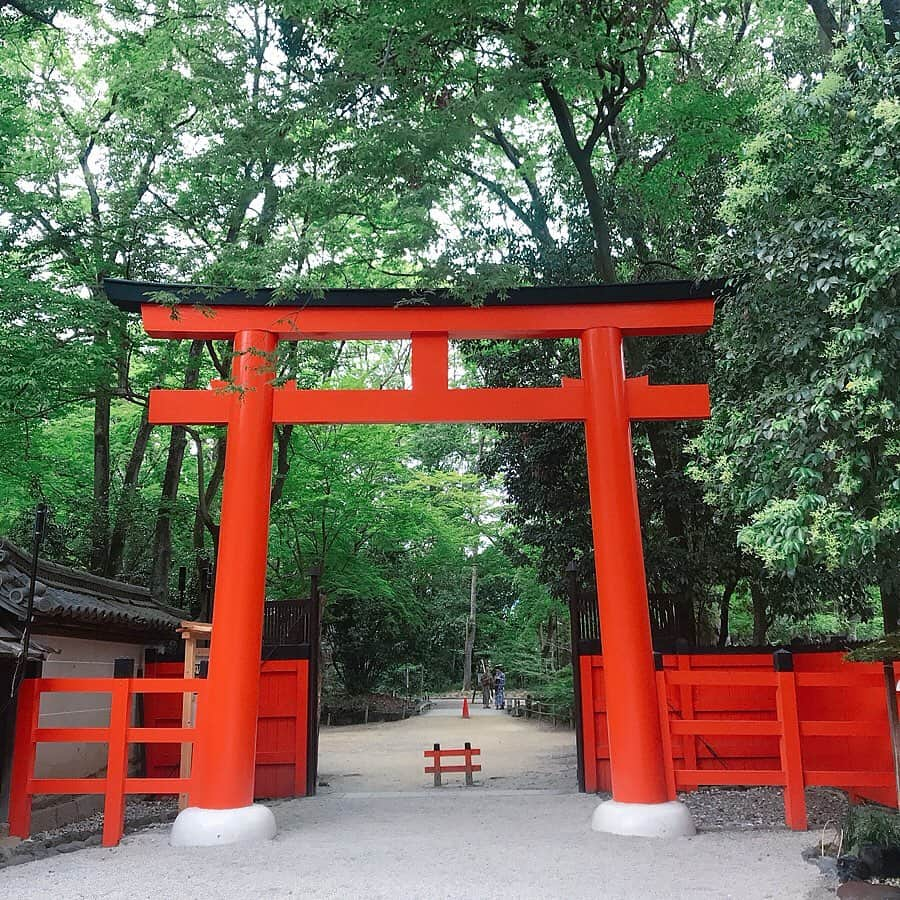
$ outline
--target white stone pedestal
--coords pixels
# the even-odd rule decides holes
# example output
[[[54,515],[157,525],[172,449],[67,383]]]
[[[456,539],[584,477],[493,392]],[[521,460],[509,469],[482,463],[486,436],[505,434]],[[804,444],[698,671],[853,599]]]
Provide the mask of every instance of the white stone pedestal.
[[[190,807],[181,811],[174,822],[170,836],[170,844],[174,847],[210,846],[256,842],[273,839],[277,830],[274,815],[268,807],[255,804],[243,808],[221,809],[210,809]]]
[[[592,827],[594,831],[620,835],[644,837],[667,838],[695,835],[696,831],[690,812],[684,804],[678,801],[673,801],[653,804],[627,803],[609,800],[601,803],[594,812],[592,818]]]

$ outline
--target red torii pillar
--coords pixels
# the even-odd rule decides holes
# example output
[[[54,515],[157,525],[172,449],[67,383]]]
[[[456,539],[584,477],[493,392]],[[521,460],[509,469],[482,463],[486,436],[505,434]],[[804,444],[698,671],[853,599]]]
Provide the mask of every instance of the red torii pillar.
[[[277,343],[276,335],[266,331],[248,330],[235,334],[232,385],[223,485],[210,652],[208,694],[198,706],[197,723],[201,738],[194,748],[192,766],[194,777],[189,796],[190,806],[179,814],[170,839],[174,846],[209,845],[275,837],[276,824],[270,808],[253,804],[263,611],[265,598],[272,462],[274,353]]]
[[[660,724],[636,483],[632,446],[621,331],[615,328],[598,328],[585,331],[581,339],[581,370],[586,389],[585,431],[597,591],[602,642],[613,800],[599,805],[592,819],[593,830],[631,835],[662,836],[693,834],[695,829],[688,809],[669,794]]]
[[[217,844],[272,837],[276,830],[269,808],[253,805],[256,727],[274,424],[283,422],[342,423],[474,421],[517,422],[560,420],[585,422],[600,622],[603,639],[613,800],[600,804],[591,823],[597,831],[658,837],[694,833],[689,812],[669,794],[660,728],[630,429],[631,419],[693,419],[709,415],[706,385],[649,385],[647,378],[625,378],[622,337],[704,331],[712,322],[713,300],[687,300],[657,307],[642,303],[493,309],[270,309],[244,307],[210,310],[179,306],[178,314],[148,303],[142,309],[146,331],[159,337],[234,339],[233,385],[214,385],[214,390],[152,391],[150,420],[157,424],[192,423],[229,425],[208,684],[198,711],[199,734],[189,806],[173,825],[173,845]],[[292,383],[274,389],[273,354],[279,340],[413,337],[412,390],[299,390]],[[448,389],[447,350],[449,338],[499,337],[578,337],[581,342],[582,374],[556,388]]]

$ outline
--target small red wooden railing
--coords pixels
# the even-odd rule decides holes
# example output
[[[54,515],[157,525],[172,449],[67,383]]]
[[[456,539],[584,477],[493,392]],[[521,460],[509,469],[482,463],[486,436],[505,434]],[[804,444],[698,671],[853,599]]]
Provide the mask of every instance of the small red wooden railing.
[[[882,675],[861,671],[795,672],[791,669],[779,671],[776,653],[776,671],[710,671],[657,669],[659,711],[670,798],[674,799],[678,790],[693,789],[700,785],[771,785],[784,787],[785,822],[793,830],[807,830],[807,811],[804,791],[807,786],[828,786],[842,788],[889,788],[895,785],[894,771],[810,770],[804,767],[801,737],[852,737],[869,736],[883,738],[885,729],[884,720],[801,720],[798,714],[797,688],[823,687],[847,691],[850,698],[854,689],[882,686]],[[736,687],[763,687],[775,690],[775,719],[714,719],[672,718],[669,700],[669,687],[689,694],[693,687],[724,686]],[[696,745],[692,739],[702,735],[774,736],[779,739],[779,769],[701,769],[696,766]],[[688,768],[675,768],[672,737],[681,737],[684,748],[684,760]]]
[[[102,840],[103,846],[115,846],[123,835],[126,794],[177,794],[190,791],[190,778],[154,778],[128,777],[128,747],[134,743],[194,743],[195,728],[166,727],[158,728],[136,727],[131,724],[132,700],[135,694],[202,693],[206,682],[195,679],[150,678],[39,678],[23,680],[18,696],[17,726],[14,743],[9,805],[9,834],[23,838],[29,837],[33,796],[44,794],[105,794]],[[94,742],[108,744],[106,777],[74,778],[37,778],[34,774],[37,745],[43,742]],[[110,719],[107,727],[39,728],[41,695],[64,692],[111,694]]]
[[[441,777],[443,773],[465,773],[465,782],[468,787],[474,785],[473,772],[480,772],[482,768],[480,764],[473,764],[472,757],[480,754],[480,749],[471,747],[470,742],[465,742],[464,749],[441,749],[440,744],[435,743],[433,749],[424,751],[425,759],[432,758],[435,764],[429,766],[425,766],[424,773],[434,775],[434,786],[441,786],[442,782]],[[461,756],[465,759],[463,764],[447,765],[443,763],[444,758]]]

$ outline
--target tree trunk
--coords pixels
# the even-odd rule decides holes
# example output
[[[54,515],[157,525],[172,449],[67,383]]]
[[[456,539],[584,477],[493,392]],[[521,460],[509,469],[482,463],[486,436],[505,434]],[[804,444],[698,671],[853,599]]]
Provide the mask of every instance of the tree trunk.
[[[126,469],[118,504],[116,518],[110,538],[108,556],[104,573],[108,577],[116,577],[120,572],[126,542],[133,518],[133,506],[139,474],[146,452],[153,426],[147,419],[148,410],[145,406]]]
[[[814,14],[818,24],[820,45],[825,52],[829,53],[833,49],[835,36],[839,29],[838,23],[828,4],[827,0],[808,0],[810,7]]]
[[[892,46],[900,40],[900,0],[881,0],[881,5],[885,34],[886,42],[888,46]]]
[[[290,424],[275,427],[276,449],[275,469],[270,499],[270,508],[276,506],[282,498],[284,488],[289,472],[290,465],[289,454],[290,443],[294,425]]]
[[[93,444],[93,502],[91,536],[91,555],[90,564],[92,572],[101,573],[107,569],[110,490],[110,428],[112,393],[108,385],[104,383],[99,386],[96,393],[94,405]],[[108,346],[109,340],[108,333],[104,330],[96,337],[96,344],[100,347]]]
[[[898,630],[898,619],[900,619],[900,591],[895,581],[887,575],[880,579],[879,585],[884,624],[884,633],[888,634]]]
[[[671,429],[649,423],[646,430],[654,460],[656,474],[667,489],[663,489],[663,520],[669,538],[683,549],[686,554],[690,552],[687,536],[688,531],[678,493],[672,489],[673,485],[665,483],[683,476],[684,462],[680,447],[681,435]],[[679,588],[674,594],[677,635],[695,646],[697,633],[693,594],[689,586]]]
[[[216,559],[219,531],[219,524],[214,521],[209,510],[223,480],[227,437],[225,431],[217,439],[213,469],[206,485],[198,484],[198,501],[194,527],[193,542],[194,550],[197,555],[203,550],[205,545],[204,537],[205,529],[209,531],[212,541],[213,549],[212,560]],[[198,477],[201,465],[198,457]]]
[[[737,580],[735,579],[726,582],[720,602],[720,617],[719,632],[717,642],[717,647],[726,647],[729,636],[729,624],[730,602],[737,585]]]
[[[172,429],[161,494],[152,543],[150,586],[151,596],[158,602],[166,602],[168,595],[168,583],[172,559],[171,517],[179,486],[187,440],[187,433],[184,427],[176,425]],[[184,382],[184,389],[197,388],[203,342],[196,340],[191,342]]]
[[[769,625],[768,615],[767,617],[768,604],[766,596],[759,586],[751,582],[750,589],[751,593],[753,616],[753,633],[752,642],[754,646],[761,646],[765,644]]]
[[[471,689],[472,661],[475,637],[476,618],[477,567],[473,565],[471,571],[470,598],[470,610],[467,622],[464,661],[463,685],[462,689],[465,694]]]
[[[555,120],[566,151],[576,170],[587,206],[594,240],[593,257],[593,270],[601,282],[610,283],[616,280],[615,264],[613,260],[608,213],[598,186],[592,165],[591,149],[580,145],[570,107],[561,93],[549,79],[544,79],[541,84]]]

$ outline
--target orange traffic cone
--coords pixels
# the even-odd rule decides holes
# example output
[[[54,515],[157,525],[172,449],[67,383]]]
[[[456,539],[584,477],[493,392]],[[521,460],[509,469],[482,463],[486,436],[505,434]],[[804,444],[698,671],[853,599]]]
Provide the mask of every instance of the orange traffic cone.
[[[462,714],[462,718],[467,719],[469,718],[469,710],[467,697],[463,699]]]

